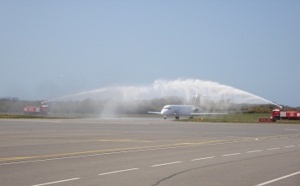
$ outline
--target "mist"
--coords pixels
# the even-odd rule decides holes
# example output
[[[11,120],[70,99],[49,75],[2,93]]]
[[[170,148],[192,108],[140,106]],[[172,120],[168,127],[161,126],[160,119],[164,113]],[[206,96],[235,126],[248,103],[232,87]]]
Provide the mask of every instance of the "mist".
[[[159,111],[164,104],[193,104],[197,94],[200,98],[200,101],[197,106],[199,106],[205,111],[221,111],[238,110],[242,108],[242,105],[254,105],[265,104],[278,105],[266,99],[245,91],[226,85],[215,82],[196,79],[179,79],[177,80],[156,80],[151,85],[143,86],[122,86],[106,87],[77,93],[49,100],[46,101],[54,106],[56,104],[54,103],[83,101],[82,110],[92,106],[98,109],[97,114],[102,117],[112,117],[116,114],[123,113],[147,113],[147,110],[154,110]]]
[[[229,100],[234,103],[239,104],[245,103],[252,104],[274,104],[274,103],[266,99],[245,91],[226,85],[215,82],[196,79],[180,79],[171,81],[165,80],[156,80],[153,84],[146,86],[122,86],[108,87],[86,91],[73,94],[53,99],[47,100],[47,102],[50,102],[62,100],[80,100],[88,98],[98,100],[108,100],[106,99],[124,101],[143,100],[147,100],[156,98],[169,97],[173,96],[180,97],[186,101],[190,101],[191,98],[195,98],[197,94],[203,98],[217,101],[224,100]]]

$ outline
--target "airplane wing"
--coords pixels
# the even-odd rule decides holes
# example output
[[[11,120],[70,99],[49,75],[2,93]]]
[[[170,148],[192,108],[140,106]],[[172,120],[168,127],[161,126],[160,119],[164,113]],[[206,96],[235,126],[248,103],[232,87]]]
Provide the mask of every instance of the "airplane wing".
[[[149,111],[147,112],[150,114],[159,114],[160,116],[161,112]]]
[[[191,113],[191,116],[196,116],[209,115],[220,115],[229,114],[227,113]]]

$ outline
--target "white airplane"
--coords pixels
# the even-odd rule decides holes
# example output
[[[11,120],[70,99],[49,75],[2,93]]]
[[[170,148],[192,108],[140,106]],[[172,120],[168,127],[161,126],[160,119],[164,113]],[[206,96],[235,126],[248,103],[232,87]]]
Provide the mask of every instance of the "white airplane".
[[[160,114],[164,116],[164,120],[165,118],[166,120],[167,116],[175,116],[175,119],[179,119],[181,115],[182,116],[187,116],[191,118],[193,118],[193,116],[213,115],[219,115],[226,114],[228,113],[206,113],[202,112],[202,109],[196,106],[192,105],[165,105],[160,112],[150,111],[147,112],[150,114]],[[198,95],[197,97],[196,95],[196,100],[197,100]],[[196,101],[194,102],[196,103]]]

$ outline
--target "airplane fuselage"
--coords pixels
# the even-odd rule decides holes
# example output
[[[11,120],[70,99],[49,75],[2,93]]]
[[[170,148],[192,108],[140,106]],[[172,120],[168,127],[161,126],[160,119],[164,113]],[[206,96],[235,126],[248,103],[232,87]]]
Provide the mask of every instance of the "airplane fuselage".
[[[177,117],[182,116],[191,116],[191,113],[194,113],[199,111],[199,108],[191,105],[167,105],[163,107],[161,111],[161,115],[165,116],[163,117],[169,116],[173,116]]]
[[[174,119],[179,119],[180,116],[187,116],[191,118],[193,118],[193,116],[213,115],[219,115],[226,114],[228,113],[219,113],[203,112],[203,109],[199,108],[201,107],[196,107],[196,101],[195,101],[194,105],[165,105],[160,112],[154,111],[148,111],[148,113],[153,114],[158,114],[162,115],[166,120],[167,116],[172,116],[176,118]],[[198,96],[196,96],[196,100],[197,99]]]

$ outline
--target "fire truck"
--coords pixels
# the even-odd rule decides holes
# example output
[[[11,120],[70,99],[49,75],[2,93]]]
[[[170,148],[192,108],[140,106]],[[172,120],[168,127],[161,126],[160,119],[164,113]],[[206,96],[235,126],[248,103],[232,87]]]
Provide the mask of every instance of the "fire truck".
[[[36,115],[40,114],[41,115],[45,115],[49,114],[49,110],[48,106],[45,102],[41,102],[41,106],[27,106],[23,109],[23,113],[27,115]]]
[[[293,120],[300,120],[300,112],[298,111],[283,111],[279,109],[274,109],[272,112],[272,118],[276,120],[284,119]]]

